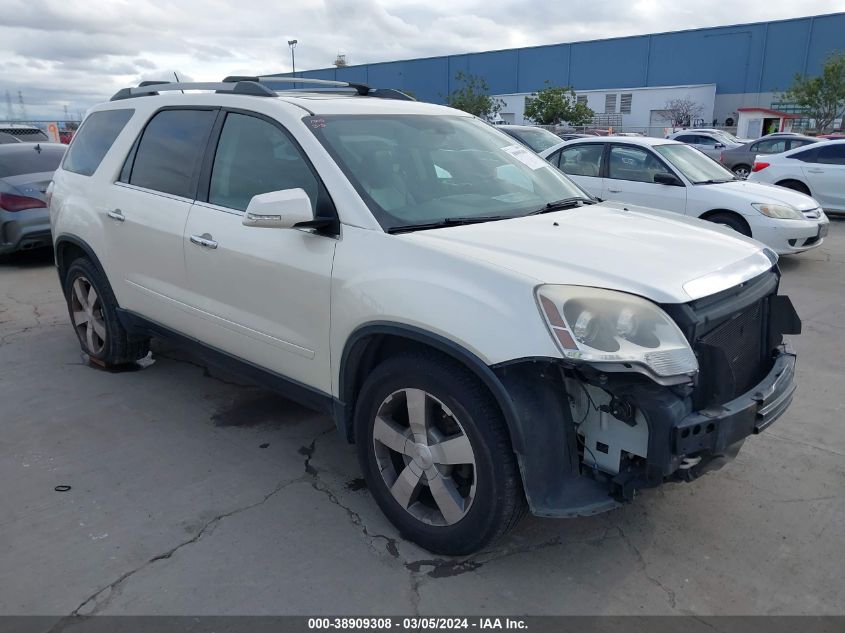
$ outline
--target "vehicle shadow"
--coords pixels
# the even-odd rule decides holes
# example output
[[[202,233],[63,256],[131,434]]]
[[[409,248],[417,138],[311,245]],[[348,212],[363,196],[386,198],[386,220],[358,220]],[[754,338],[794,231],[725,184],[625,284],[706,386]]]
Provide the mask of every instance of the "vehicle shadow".
[[[52,248],[39,248],[34,250],[21,251],[6,255],[0,255],[0,267],[11,268],[38,268],[54,264],[54,252]]]

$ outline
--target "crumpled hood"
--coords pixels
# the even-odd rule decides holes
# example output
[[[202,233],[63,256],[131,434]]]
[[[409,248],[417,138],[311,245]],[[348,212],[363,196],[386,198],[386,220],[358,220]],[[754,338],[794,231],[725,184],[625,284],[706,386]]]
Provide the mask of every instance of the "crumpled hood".
[[[564,211],[520,218],[410,233],[402,236],[421,245],[489,263],[530,277],[538,283],[580,285],[612,289],[639,295],[660,303],[682,303],[729,288],[770,269],[776,256],[761,244],[720,226],[672,213],[617,203],[602,203]]]

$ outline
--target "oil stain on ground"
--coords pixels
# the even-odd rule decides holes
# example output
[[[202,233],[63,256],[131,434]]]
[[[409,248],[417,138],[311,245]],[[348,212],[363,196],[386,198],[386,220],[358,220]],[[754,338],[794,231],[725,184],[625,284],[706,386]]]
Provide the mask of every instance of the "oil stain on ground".
[[[292,402],[271,392],[259,391],[252,391],[243,394],[224,406],[220,407],[212,417],[215,426],[224,427],[238,427],[245,428],[266,425],[282,426],[302,419],[303,415],[307,410]]]

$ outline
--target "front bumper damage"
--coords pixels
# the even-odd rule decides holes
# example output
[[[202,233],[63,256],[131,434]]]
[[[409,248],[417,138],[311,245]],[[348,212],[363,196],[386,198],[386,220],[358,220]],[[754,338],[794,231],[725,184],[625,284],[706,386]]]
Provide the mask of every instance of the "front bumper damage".
[[[498,366],[494,370],[516,405],[519,428],[511,430],[518,436],[514,444],[522,474],[525,493],[532,513],[539,516],[556,517],[586,516],[605,511],[633,499],[637,490],[656,486],[671,480],[690,481],[706,472],[720,467],[735,457],[747,437],[763,431],[780,417],[791,403],[795,389],[795,354],[786,342],[776,348],[771,368],[761,381],[745,393],[721,405],[695,411],[690,391],[659,385],[643,376],[630,374],[603,374],[592,371],[574,370],[578,380],[602,390],[615,402],[628,403],[638,411],[648,428],[647,456],[627,459],[615,474],[586,465],[578,445],[584,441],[576,434],[577,424],[573,421],[565,385],[572,382],[573,367],[548,359],[531,359]],[[608,415],[619,415],[612,406],[605,409]]]

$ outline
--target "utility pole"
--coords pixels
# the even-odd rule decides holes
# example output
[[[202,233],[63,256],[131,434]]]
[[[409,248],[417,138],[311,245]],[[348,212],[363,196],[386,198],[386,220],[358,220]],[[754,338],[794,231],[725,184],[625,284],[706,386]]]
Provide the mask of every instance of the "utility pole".
[[[295,54],[294,50],[299,40],[294,39],[287,42],[291,50],[292,66],[292,74],[295,78]]]
[[[11,95],[7,88],[5,92],[6,110],[6,115],[8,120],[10,121],[14,120],[14,112]]]
[[[22,122],[26,122],[28,118],[27,115],[23,97],[21,92],[19,89],[18,94],[18,100],[19,104],[20,116]]]

